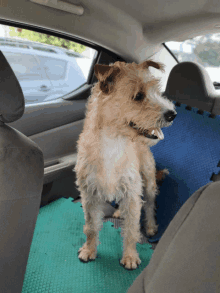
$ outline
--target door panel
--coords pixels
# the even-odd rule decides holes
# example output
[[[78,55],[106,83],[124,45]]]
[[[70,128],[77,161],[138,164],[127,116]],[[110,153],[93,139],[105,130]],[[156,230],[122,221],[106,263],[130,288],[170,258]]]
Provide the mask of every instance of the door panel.
[[[44,174],[44,184],[54,181],[55,177],[60,178],[68,172],[69,175],[73,174],[72,171],[76,163],[76,153],[77,155],[76,143],[81,132],[82,132],[84,122],[84,118],[83,120],[78,121],[37,134],[29,137],[31,139],[42,149],[44,156],[44,167],[45,165]]]
[[[70,155],[77,153],[76,147],[76,143],[81,132],[82,132],[84,121],[84,119],[78,121],[54,128],[29,137],[32,140],[42,149],[44,156],[44,165],[47,166],[48,162]]]
[[[86,85],[77,91],[72,96],[73,100],[65,100],[61,98],[56,100],[45,103],[40,103],[33,105],[26,105],[24,114],[21,119],[12,123],[9,123],[9,125],[15,128],[29,137],[43,132],[49,130],[55,129],[58,127],[80,120],[84,119],[85,113],[85,106],[91,90],[92,85]]]

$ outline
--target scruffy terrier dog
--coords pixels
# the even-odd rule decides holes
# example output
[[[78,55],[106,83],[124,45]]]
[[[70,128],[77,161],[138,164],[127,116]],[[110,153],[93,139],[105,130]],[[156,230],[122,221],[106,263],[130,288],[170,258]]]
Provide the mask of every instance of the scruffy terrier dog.
[[[79,138],[78,147],[77,163],[75,168],[77,179],[76,183],[81,194],[82,204],[85,220],[84,233],[88,238],[79,251],[79,259],[85,262],[95,259],[97,254],[98,236],[102,223],[103,212],[102,207],[105,201],[120,201],[120,211],[123,222],[122,232],[123,240],[123,256],[120,262],[126,269],[136,269],[141,262],[136,249],[136,244],[141,238],[139,223],[142,204],[146,215],[145,223],[146,233],[151,237],[158,231],[154,215],[155,211],[155,198],[158,191],[156,183],[156,174],[155,161],[149,148],[165,138],[160,128],[170,126],[176,115],[173,103],[160,95],[159,80],[153,77],[148,68],[152,66],[163,71],[163,65],[150,60],[140,64],[132,63],[117,62],[111,65],[95,65],[95,74],[98,80],[93,89],[87,105],[87,111],[83,130]],[[141,199],[143,186],[146,190],[144,200]]]

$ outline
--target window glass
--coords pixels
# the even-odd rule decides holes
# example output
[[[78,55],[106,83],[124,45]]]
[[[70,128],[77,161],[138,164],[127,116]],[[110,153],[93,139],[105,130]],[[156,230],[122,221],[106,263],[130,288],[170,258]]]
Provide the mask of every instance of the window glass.
[[[204,66],[209,74],[210,77],[217,89],[219,86],[216,84],[220,83],[220,53],[219,55],[220,49],[220,33],[212,34],[210,33],[205,35],[200,36],[187,40],[183,42],[167,42],[166,44],[167,46],[177,58],[179,62],[190,61],[198,63]]]
[[[45,102],[62,97],[73,92],[87,82],[90,70],[97,55],[97,51],[93,49],[83,45],[47,34],[38,33],[30,30],[22,29],[4,25],[0,25],[0,49],[8,61],[16,75],[23,91],[26,104]]]
[[[160,79],[160,88],[162,92],[164,92],[166,88],[167,82],[170,72],[172,69],[177,63],[177,62],[170,53],[163,45],[160,50],[150,58],[156,62],[160,62],[164,64],[165,65],[164,72],[162,72],[159,70],[152,67],[149,67],[150,72],[155,76],[155,77]]]
[[[34,55],[15,53],[9,51],[3,50],[4,55],[7,59],[15,74],[19,81],[26,80],[33,80],[37,79],[40,80],[44,79],[43,72],[40,67]]]
[[[55,80],[64,79],[65,77],[67,62],[68,61],[45,57],[41,56],[38,56],[39,62],[40,60],[40,65],[43,67],[46,72],[47,75],[50,80]]]

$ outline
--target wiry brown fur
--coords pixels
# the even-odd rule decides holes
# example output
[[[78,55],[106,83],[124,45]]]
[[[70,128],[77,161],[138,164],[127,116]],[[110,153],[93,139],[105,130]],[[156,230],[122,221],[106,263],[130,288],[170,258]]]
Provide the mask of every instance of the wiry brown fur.
[[[122,230],[122,235],[124,239],[124,250],[121,262],[127,269],[135,269],[141,261],[136,250],[136,244],[140,239],[139,223],[142,204],[146,210],[146,232],[151,236],[155,234],[157,230],[154,214],[156,196],[158,191],[156,183],[156,174],[155,161],[149,148],[160,140],[153,140],[140,134],[139,131],[157,129],[169,125],[162,120],[164,109],[173,109],[173,103],[161,98],[158,80],[152,77],[147,67],[152,66],[158,69],[164,69],[161,64],[149,60],[141,64],[117,62],[112,65],[95,65],[95,73],[99,81],[94,86],[87,105],[87,112],[84,127],[78,142],[78,149],[77,164],[75,168],[77,179],[77,184],[81,193],[82,203],[85,219],[84,233],[87,237],[87,241],[79,251],[79,260],[88,261],[96,258],[99,230],[101,229],[103,213],[102,206],[106,200],[120,202],[120,210],[124,223]],[[143,102],[133,100],[138,93],[143,93],[144,97]],[[143,186],[147,192],[143,202],[141,198]],[[138,131],[128,125],[131,121],[138,126]]]

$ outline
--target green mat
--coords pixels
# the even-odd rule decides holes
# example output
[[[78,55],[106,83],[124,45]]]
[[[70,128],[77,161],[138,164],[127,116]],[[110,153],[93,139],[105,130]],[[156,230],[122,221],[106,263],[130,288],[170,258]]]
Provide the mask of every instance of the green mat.
[[[85,241],[86,237],[83,232],[83,226],[85,223],[83,211],[81,204],[72,202],[72,198],[67,199],[62,198],[42,208],[41,207],[38,217],[31,247],[27,266],[23,286],[22,293],[46,293],[70,293],[74,292],[81,293],[101,293],[106,292],[111,293],[125,293],[137,277],[149,263],[153,252],[150,244],[137,244],[137,250],[142,261],[138,269],[130,272],[119,265],[119,261],[122,256],[122,247],[121,228],[117,229],[113,228],[113,224],[109,221],[103,224],[103,228],[100,232],[100,245],[98,245],[98,254],[96,260],[88,263],[83,263],[79,261],[77,252]]]

